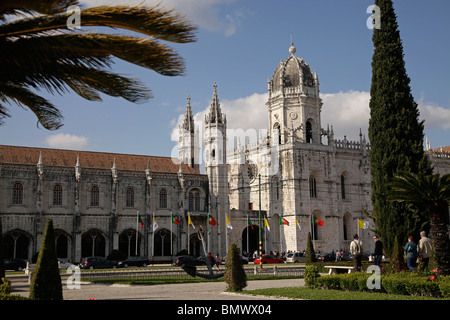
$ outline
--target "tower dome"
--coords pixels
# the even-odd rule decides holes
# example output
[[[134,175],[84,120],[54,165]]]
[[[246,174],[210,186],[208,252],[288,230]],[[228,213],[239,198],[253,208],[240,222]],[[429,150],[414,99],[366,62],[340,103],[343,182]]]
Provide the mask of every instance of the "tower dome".
[[[307,63],[301,58],[295,56],[296,49],[291,41],[291,45],[289,49],[290,56],[286,59],[281,61],[276,69],[270,82],[269,89],[274,93],[279,91],[284,92],[284,89],[289,88],[294,88],[294,92],[307,93],[305,88],[315,88],[316,84],[316,78]]]

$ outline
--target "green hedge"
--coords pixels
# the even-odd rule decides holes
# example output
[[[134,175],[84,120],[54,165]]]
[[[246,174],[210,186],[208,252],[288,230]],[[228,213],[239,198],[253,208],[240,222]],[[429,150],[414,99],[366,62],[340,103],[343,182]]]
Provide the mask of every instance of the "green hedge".
[[[2,284],[0,284],[0,300],[28,300],[28,299],[22,296],[15,294],[11,294],[11,282],[8,280],[4,278],[2,278]]]
[[[316,279],[316,283],[309,287],[316,287],[324,289],[328,289],[352,291],[377,291],[392,294],[439,297],[450,298],[450,276],[437,278],[433,281],[430,280],[430,276],[424,276],[408,273],[400,273],[381,276],[381,288],[377,290],[369,290],[367,286],[367,281],[371,274],[363,272],[355,272],[357,273],[331,275],[323,276]],[[305,281],[306,279],[306,270],[305,272]]]

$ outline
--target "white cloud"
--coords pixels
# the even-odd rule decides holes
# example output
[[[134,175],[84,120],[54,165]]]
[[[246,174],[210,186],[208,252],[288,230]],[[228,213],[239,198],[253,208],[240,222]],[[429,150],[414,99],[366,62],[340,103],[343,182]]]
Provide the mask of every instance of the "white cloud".
[[[326,129],[328,124],[333,126],[335,139],[343,139],[345,135],[348,140],[359,141],[360,130],[368,141],[368,130],[370,114],[369,104],[370,98],[370,92],[362,91],[350,90],[345,92],[341,91],[336,93],[322,93],[321,96],[323,104],[321,114],[321,124],[322,128]],[[265,104],[267,101],[267,94],[254,93],[253,95],[232,100],[225,99],[220,101],[221,108],[227,119],[227,129],[232,130],[242,129],[245,133],[250,133],[253,128],[257,132],[268,129],[268,111]],[[450,130],[450,109],[435,104],[431,102],[418,101],[418,103],[421,119],[425,119],[425,130],[433,128],[446,130]],[[209,105],[203,110],[195,114],[195,119],[198,126],[202,131],[204,118],[209,109]],[[172,122],[176,129],[172,133],[172,141],[178,141],[178,127],[182,122],[184,118],[184,112],[178,118]]]
[[[418,103],[420,114],[420,119],[425,119],[425,129],[430,129],[438,127],[445,130],[450,130],[450,108],[445,108],[436,104],[432,102],[426,102],[421,99]]]
[[[88,144],[89,139],[83,136],[78,136],[70,134],[59,133],[57,134],[51,135],[46,138],[44,142],[49,146],[53,148],[71,149],[75,149],[77,150],[85,148]]]
[[[330,93],[322,93],[321,96],[323,104],[321,115],[321,122],[322,128],[326,129],[328,124],[333,126],[335,137],[335,139],[343,139],[345,135],[348,140],[359,140],[359,135],[360,131],[367,136],[370,113],[369,105],[370,97],[370,92],[351,90],[346,92]]]

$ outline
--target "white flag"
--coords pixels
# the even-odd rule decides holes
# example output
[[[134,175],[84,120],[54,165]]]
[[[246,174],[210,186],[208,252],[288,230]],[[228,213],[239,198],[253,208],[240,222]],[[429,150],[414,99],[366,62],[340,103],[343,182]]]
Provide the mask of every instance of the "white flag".
[[[153,232],[158,228],[158,224],[157,223],[154,216],[153,217]]]

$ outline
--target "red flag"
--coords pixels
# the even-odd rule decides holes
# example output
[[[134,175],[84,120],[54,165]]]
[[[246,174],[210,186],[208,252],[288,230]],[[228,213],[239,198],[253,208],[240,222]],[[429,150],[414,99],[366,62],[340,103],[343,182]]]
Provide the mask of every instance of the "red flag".
[[[216,224],[216,221],[210,214],[209,217],[209,224],[213,226],[217,225]]]
[[[314,216],[313,218],[314,220],[314,224],[319,225],[317,226],[322,226],[323,228],[324,224],[324,221]]]
[[[177,226],[179,224],[180,220],[176,219],[172,214],[172,223],[176,224]]]
[[[248,225],[251,226],[252,230],[254,230],[254,226],[253,226],[251,221],[249,217],[248,218]]]
[[[139,223],[141,228],[144,228],[144,224],[141,217],[139,213],[138,214],[138,223]]]
[[[280,217],[280,225],[284,225],[282,224],[287,225],[289,226],[289,222],[284,218]]]

